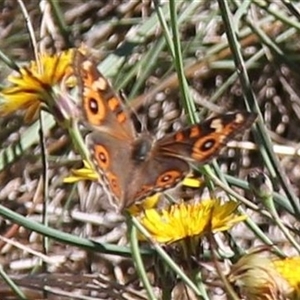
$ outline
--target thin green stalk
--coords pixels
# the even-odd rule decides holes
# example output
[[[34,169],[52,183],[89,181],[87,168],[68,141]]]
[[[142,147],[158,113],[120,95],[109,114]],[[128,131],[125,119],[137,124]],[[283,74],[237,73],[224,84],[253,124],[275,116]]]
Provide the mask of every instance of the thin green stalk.
[[[162,31],[164,35],[166,41],[166,45],[167,45],[171,54],[174,59],[175,55],[175,52],[171,34],[168,27],[166,18],[165,17],[160,5],[158,2],[159,1],[154,1],[154,3],[157,15],[160,22],[160,26],[162,27]]]
[[[2,278],[12,290],[18,298],[20,300],[28,300],[28,299],[24,293],[22,291],[6,273],[3,268],[1,264],[0,267],[0,275]]]
[[[11,59],[0,50],[0,60],[6,65],[13,70],[19,72],[20,69],[18,65]],[[1,96],[0,99],[1,101]]]
[[[41,151],[43,170],[43,205],[42,220],[43,224],[47,227],[49,226],[48,219],[48,214],[49,194],[49,176],[48,172],[49,168],[47,156],[47,149],[45,144],[44,129],[44,124],[43,120],[45,115],[43,111],[40,111],[39,117],[40,123],[40,139]],[[49,240],[47,236],[43,236],[43,253],[48,256],[49,248]],[[44,261],[42,264],[43,270],[45,273],[47,269],[47,267]]]
[[[135,226],[133,226],[131,216],[127,214],[127,221],[130,245],[132,256],[135,266],[136,271],[137,271],[147,293],[148,299],[152,300],[156,300],[157,299],[155,295],[152,287],[150,283],[145,269],[139,249],[137,234],[137,230]]]
[[[173,37],[175,60],[174,59],[176,69],[180,84],[181,94],[183,98],[183,106],[189,118],[191,123],[194,123],[198,121],[198,119],[195,113],[196,111],[196,107],[194,101],[191,99],[187,82],[184,72],[183,61],[180,40],[179,35],[178,24],[176,4],[178,2],[174,0],[169,0],[170,10],[170,18]]]
[[[52,9],[55,20],[62,35],[63,36],[68,48],[74,47],[74,44],[72,40],[71,41],[72,36],[70,30],[65,22],[63,13],[62,12],[59,6],[59,4],[60,2],[56,0],[50,0],[48,1]]]

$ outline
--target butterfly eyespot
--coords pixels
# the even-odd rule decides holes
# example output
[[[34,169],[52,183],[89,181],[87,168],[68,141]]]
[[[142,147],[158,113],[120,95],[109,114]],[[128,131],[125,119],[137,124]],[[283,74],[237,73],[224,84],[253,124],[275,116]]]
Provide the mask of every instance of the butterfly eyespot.
[[[108,168],[109,164],[110,164],[109,155],[107,151],[104,147],[100,145],[96,145],[94,151],[95,149],[95,155],[97,162],[98,163],[100,168],[104,169],[104,170]]]
[[[172,171],[168,171],[159,176],[156,182],[157,186],[166,187],[171,187],[171,186],[176,184],[182,177],[182,176],[181,172],[173,170]]]
[[[96,99],[92,98],[90,99],[89,100],[89,108],[90,112],[91,112],[95,115],[97,114],[99,110],[98,101]]]
[[[216,142],[215,139],[207,139],[203,144],[202,142],[202,146],[201,144],[199,148],[201,151],[207,151],[213,148]]]
[[[219,141],[214,138],[209,137],[207,138],[201,138],[197,140],[194,144],[191,155],[191,157],[197,161],[202,161],[208,159],[208,158],[213,156],[220,147],[222,141],[221,137]]]

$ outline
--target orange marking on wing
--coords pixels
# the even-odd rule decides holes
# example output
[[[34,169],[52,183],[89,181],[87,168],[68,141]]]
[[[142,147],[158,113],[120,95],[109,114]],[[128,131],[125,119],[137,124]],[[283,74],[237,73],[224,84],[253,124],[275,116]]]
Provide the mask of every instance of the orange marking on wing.
[[[184,140],[184,134],[181,132],[179,132],[175,134],[174,138],[176,142],[180,142]]]
[[[190,138],[198,137],[200,133],[199,127],[197,126],[193,126],[192,128],[191,126],[190,133]]]
[[[125,113],[124,112],[120,112],[117,116],[118,123],[122,124],[123,123],[127,120],[127,117]]]
[[[84,74],[83,79],[83,85],[86,87],[92,87],[93,81],[94,83],[94,78],[88,73],[84,73],[83,76]]]
[[[107,178],[109,182],[110,187],[115,196],[120,199],[121,197],[121,190],[117,176],[115,176],[112,172],[108,172],[106,175]]]
[[[233,123],[234,124],[229,124],[223,128],[221,132],[220,131],[220,135],[224,136],[228,136],[233,132],[239,128],[239,126],[238,125]]]
[[[107,100],[109,108],[113,111],[114,111],[118,108],[120,107],[120,100],[115,97],[110,98],[108,101]]]

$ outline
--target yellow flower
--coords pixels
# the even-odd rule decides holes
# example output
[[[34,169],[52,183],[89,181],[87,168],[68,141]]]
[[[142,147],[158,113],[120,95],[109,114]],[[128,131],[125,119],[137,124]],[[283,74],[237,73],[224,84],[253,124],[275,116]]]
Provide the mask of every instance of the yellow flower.
[[[41,54],[37,63],[36,61],[32,61],[29,66],[20,68],[18,74],[9,76],[8,80],[12,85],[1,90],[0,112],[0,116],[4,116],[12,113],[18,110],[26,110],[25,120],[30,121],[37,115],[42,103],[46,103],[49,106],[53,105],[51,95],[53,87],[61,82],[70,75],[72,74],[72,69],[71,65],[75,51],[72,49],[52,56],[45,54]]]
[[[264,256],[260,253],[254,252],[244,256],[233,266],[228,279],[240,287],[241,294],[248,299],[255,300],[295,299],[299,299],[300,293],[300,257],[295,257],[283,259],[276,259]]]
[[[197,178],[192,177],[188,176],[184,178],[182,182],[182,185],[187,186],[185,187],[197,188],[201,187],[201,184],[202,186],[204,181]]]
[[[215,232],[227,230],[236,223],[245,220],[247,216],[237,216],[234,212],[238,205],[236,202],[232,201],[223,204],[218,200],[213,200],[209,199],[197,204],[190,204],[182,203],[178,205],[172,205],[169,210],[163,210],[160,212],[154,209],[145,210],[144,216],[141,217],[141,222],[144,226],[157,241],[161,243],[170,243],[189,237],[206,235],[209,232]]]
[[[89,164],[87,161],[83,161],[84,165],[84,167],[79,169],[75,169],[71,170],[72,174],[73,175],[67,176],[69,177],[64,178],[63,182],[66,183],[72,183],[77,182],[83,180],[89,180],[94,181],[99,179],[99,176]]]
[[[290,291],[287,292],[287,296],[291,299],[300,299],[300,258],[298,255],[297,257],[293,257],[282,259],[278,259],[273,261],[274,267],[279,274],[287,281],[290,287]]]
[[[128,209],[128,212],[132,215],[136,216],[138,215],[145,210],[151,209],[155,207],[157,207],[156,206],[160,199],[160,193],[157,193],[153,195],[148,197],[145,199],[140,203],[131,205]]]

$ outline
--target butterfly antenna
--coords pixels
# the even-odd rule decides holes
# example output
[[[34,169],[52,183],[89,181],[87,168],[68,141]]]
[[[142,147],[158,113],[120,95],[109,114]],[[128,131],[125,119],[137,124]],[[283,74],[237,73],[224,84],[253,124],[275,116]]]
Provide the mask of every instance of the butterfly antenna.
[[[22,0],[18,0],[18,3],[21,9],[23,15],[26,21],[26,23],[28,31],[33,48],[35,57],[39,70],[41,69],[39,62],[38,55],[38,48],[36,38],[34,32],[33,26],[27,10],[25,5],[23,1]]]
[[[146,116],[142,117],[137,113],[137,110],[132,107],[131,106],[129,101],[128,101],[126,96],[123,90],[122,89],[119,93],[119,95],[121,99],[124,106],[126,105],[127,108],[129,112],[130,116],[133,120],[135,125],[139,125],[138,126],[134,126],[138,128],[140,132],[147,132],[146,120]]]

